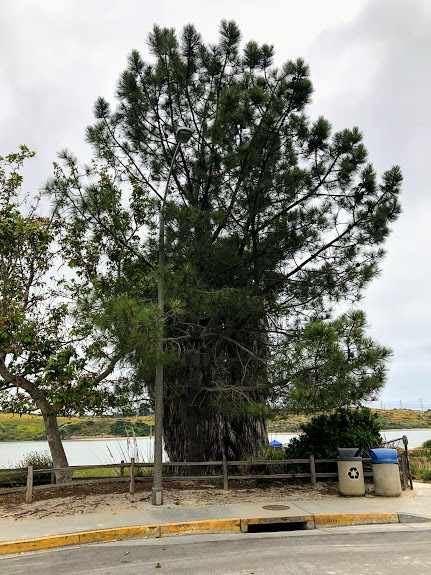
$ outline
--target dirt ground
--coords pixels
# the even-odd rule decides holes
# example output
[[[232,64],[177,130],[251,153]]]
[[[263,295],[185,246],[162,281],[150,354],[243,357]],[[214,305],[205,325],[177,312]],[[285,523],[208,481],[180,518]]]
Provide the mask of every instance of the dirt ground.
[[[23,492],[4,494],[0,493],[0,525],[46,518],[81,514],[104,513],[117,513],[136,510],[151,503],[151,482],[136,482],[134,495],[129,494],[129,484],[125,482],[105,482],[101,483],[81,484],[60,488],[39,488],[34,491],[34,501],[26,505]],[[231,481],[229,491],[224,491],[220,482],[169,481],[164,488],[165,505],[188,507],[203,505],[264,502],[287,500],[293,501],[323,499],[332,499],[340,497],[337,482],[321,482],[314,486],[307,483],[273,483],[258,487],[253,481]],[[366,484],[367,497],[374,497],[372,484]],[[414,493],[409,490],[403,492],[402,497],[409,497]]]

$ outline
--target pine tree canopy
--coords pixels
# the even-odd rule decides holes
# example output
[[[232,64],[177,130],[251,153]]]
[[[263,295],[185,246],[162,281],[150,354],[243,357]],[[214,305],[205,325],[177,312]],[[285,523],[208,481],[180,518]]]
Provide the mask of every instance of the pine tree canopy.
[[[134,50],[118,82],[115,105],[100,97],[94,105],[95,121],[85,134],[96,155],[92,165],[82,168],[67,150],[47,187],[65,224],[64,245],[72,265],[80,269],[81,305],[103,325],[111,325],[112,345],[117,348],[136,342],[129,357],[136,379],[152,387],[156,349],[157,217],[174,151],[176,129],[186,125],[194,134],[176,157],[164,212],[166,231],[164,278],[166,293],[165,381],[167,402],[199,406],[204,417],[215,411],[229,417],[265,412],[265,406],[311,397],[316,390],[313,408],[337,406],[370,397],[383,383],[388,350],[364,338],[365,320],[362,312],[347,314],[334,325],[334,308],[357,302],[379,270],[385,240],[400,211],[399,194],[403,177],[397,165],[378,177],[368,158],[361,131],[356,127],[335,132],[326,118],[311,119],[306,113],[313,91],[308,66],[300,59],[274,67],[274,47],[252,41],[245,43],[235,22],[221,21],[218,43],[206,45],[193,25],[186,25],[181,33],[155,25],[148,39],[151,56],[147,62]],[[324,384],[331,380],[333,368],[340,383],[325,397]],[[348,355],[356,333],[361,353]],[[305,376],[314,357],[319,376]]]

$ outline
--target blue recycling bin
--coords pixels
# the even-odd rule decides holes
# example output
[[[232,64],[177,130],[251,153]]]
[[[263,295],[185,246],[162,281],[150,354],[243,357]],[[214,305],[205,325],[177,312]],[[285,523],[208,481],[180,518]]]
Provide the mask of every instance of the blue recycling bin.
[[[396,449],[386,448],[375,448],[370,450],[371,463],[376,464],[398,464],[398,455]]]
[[[373,472],[375,491],[376,495],[388,497],[396,497],[401,495],[401,484],[397,450],[388,448],[375,448],[370,450],[370,454]]]

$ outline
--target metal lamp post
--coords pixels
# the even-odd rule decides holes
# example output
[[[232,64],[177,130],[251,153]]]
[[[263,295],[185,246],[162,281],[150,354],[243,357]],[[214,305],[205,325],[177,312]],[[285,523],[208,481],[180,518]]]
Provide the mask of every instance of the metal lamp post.
[[[164,378],[162,354],[163,350],[164,328],[164,286],[163,273],[165,254],[165,209],[171,176],[173,171],[174,164],[182,143],[188,142],[193,132],[188,127],[181,127],[176,132],[176,144],[167,179],[163,197],[160,205],[159,214],[158,270],[159,271],[158,284],[158,297],[159,319],[161,323],[160,333],[161,333],[158,345],[158,356],[156,366],[155,381],[154,402],[155,406],[154,411],[155,415],[154,438],[154,460],[152,498],[152,505],[163,505],[163,499],[162,468],[163,452],[163,425],[164,403]]]

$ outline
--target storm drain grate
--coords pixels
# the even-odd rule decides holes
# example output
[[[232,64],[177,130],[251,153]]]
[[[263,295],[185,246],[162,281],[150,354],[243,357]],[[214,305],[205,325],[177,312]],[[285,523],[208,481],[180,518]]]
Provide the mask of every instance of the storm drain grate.
[[[281,522],[267,523],[249,524],[247,532],[250,533],[258,533],[279,532],[286,531],[307,530],[307,522],[303,521],[293,521],[291,522]]]

